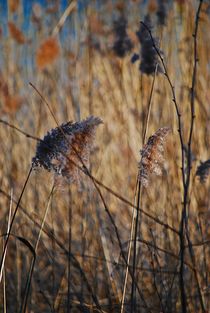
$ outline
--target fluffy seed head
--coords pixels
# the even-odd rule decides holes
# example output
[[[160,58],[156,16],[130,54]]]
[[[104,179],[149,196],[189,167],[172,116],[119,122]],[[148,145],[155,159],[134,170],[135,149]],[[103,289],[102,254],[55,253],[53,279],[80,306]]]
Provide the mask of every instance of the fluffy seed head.
[[[75,164],[79,166],[83,166],[83,163],[87,168],[89,165],[89,160],[90,152],[92,148],[95,135],[95,131],[97,126],[102,123],[102,120],[97,117],[91,116],[86,119],[82,121],[74,123],[70,122],[63,124],[59,127],[53,129],[45,135],[44,139],[38,143],[35,157],[32,160],[32,165],[34,169],[39,166],[49,171],[54,172],[56,176],[61,176],[67,179],[68,183],[77,182],[80,180],[80,170]]]
[[[143,186],[148,187],[150,177],[152,174],[161,175],[162,173],[162,164],[164,160],[163,154],[164,150],[164,146],[165,138],[169,132],[170,129],[168,127],[164,127],[159,129],[150,137],[149,138],[147,144],[146,143],[141,151],[140,150],[141,156],[141,160],[139,164],[139,173],[138,177],[141,182]]]

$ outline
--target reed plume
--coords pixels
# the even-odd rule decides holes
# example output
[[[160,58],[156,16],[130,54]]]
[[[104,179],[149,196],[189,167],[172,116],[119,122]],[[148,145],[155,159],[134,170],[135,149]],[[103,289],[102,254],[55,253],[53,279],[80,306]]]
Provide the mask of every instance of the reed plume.
[[[114,22],[115,41],[113,47],[113,49],[115,53],[117,56],[122,58],[129,52],[130,52],[133,47],[133,44],[129,37],[128,38],[126,27],[127,29],[127,22],[126,20],[122,15],[119,19]]]
[[[141,23],[139,29],[136,33],[137,36],[140,44],[141,45],[141,49],[139,54],[135,53],[131,59],[132,64],[133,63],[140,59],[140,61],[139,70],[143,73],[150,75],[155,73],[157,64],[158,64],[157,71],[157,72],[161,72],[162,70],[158,59],[158,55],[154,47],[154,45],[148,32],[142,24]],[[145,25],[151,30],[152,28],[150,15],[147,15],[144,20]],[[155,39],[155,43],[157,47],[157,39]]]
[[[201,183],[205,183],[205,182],[207,178],[210,173],[210,159],[208,159],[208,160],[204,162],[200,162],[200,165],[197,167],[196,176],[200,177],[199,178]]]
[[[157,1],[158,5],[158,9],[156,13],[157,17],[157,21],[158,25],[164,26],[166,25],[167,13],[167,1],[165,0],[159,0]]]
[[[148,139],[148,140],[141,151],[140,150],[141,156],[141,160],[139,164],[139,173],[138,177],[144,187],[148,187],[150,178],[152,174],[161,175],[162,173],[162,166],[164,159],[163,153],[164,151],[164,146],[165,139],[168,134],[170,129],[168,127],[164,127],[159,129]]]
[[[89,160],[90,152],[92,149],[95,136],[96,127],[103,122],[99,117],[90,116],[86,119],[79,122],[71,123],[73,122],[68,122],[60,126],[53,129],[46,134],[42,141],[38,143],[35,156],[32,160],[32,168],[41,167],[49,171],[54,172],[56,179],[59,175],[66,179],[68,183],[79,182],[80,180],[80,170],[77,166],[89,166]]]
[[[58,41],[55,37],[49,37],[41,44],[37,51],[36,56],[36,63],[38,68],[42,70],[43,69],[50,65],[59,57],[60,53],[60,47]]]

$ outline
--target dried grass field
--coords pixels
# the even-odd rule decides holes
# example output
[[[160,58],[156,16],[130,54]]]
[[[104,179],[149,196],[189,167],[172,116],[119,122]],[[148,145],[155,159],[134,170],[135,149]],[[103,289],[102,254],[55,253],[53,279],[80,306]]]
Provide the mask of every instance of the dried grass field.
[[[63,312],[144,313],[205,313],[210,312],[210,146],[210,2],[194,0],[102,1],[56,0],[50,1],[0,0],[0,225],[0,312],[9,313],[22,312],[33,313]]]

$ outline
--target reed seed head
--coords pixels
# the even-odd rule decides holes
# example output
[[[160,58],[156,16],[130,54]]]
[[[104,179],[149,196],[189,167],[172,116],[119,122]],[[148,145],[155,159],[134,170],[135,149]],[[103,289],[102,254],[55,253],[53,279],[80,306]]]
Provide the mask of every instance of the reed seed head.
[[[133,44],[129,37],[128,38],[126,27],[127,29],[127,22],[126,20],[122,15],[119,19],[114,22],[115,41],[114,44],[113,49],[116,55],[122,58],[133,48]]]
[[[199,178],[201,183],[205,183],[205,182],[207,178],[210,173],[210,159],[208,159],[208,160],[204,162],[200,162],[200,165],[197,167],[196,176],[200,177]]]
[[[139,173],[138,177],[144,187],[148,187],[149,183],[149,180],[152,174],[161,175],[162,173],[162,165],[164,161],[164,155],[163,157],[164,149],[164,145],[165,139],[169,132],[170,128],[166,127],[164,127],[159,129],[150,137],[149,137],[148,141],[140,152],[141,156],[141,160],[139,164]]]
[[[92,149],[95,136],[96,127],[103,122],[100,118],[91,116],[82,121],[73,123],[69,122],[53,129],[46,134],[42,141],[38,143],[35,156],[32,160],[32,168],[41,167],[52,172],[57,176],[61,176],[67,179],[68,183],[78,182],[80,179],[80,170],[78,166],[89,166],[89,160],[90,152]]]
[[[146,29],[144,25],[140,24],[139,30],[136,33],[137,36],[140,44],[141,44],[141,48],[140,53],[139,55],[135,53],[133,57],[131,58],[131,62],[133,63],[140,59],[140,61],[139,70],[143,73],[147,74],[148,75],[154,74],[158,63],[157,72],[161,72],[162,70],[159,62],[157,53],[155,49],[149,33],[147,29]],[[151,22],[150,15],[147,15],[144,20],[145,25],[151,30],[152,28]],[[157,39],[154,38],[154,40],[157,47]]]
[[[163,26],[166,25],[167,13],[167,1],[165,0],[160,0],[156,1],[158,2],[158,9],[156,13],[157,17],[157,21],[159,25]]]

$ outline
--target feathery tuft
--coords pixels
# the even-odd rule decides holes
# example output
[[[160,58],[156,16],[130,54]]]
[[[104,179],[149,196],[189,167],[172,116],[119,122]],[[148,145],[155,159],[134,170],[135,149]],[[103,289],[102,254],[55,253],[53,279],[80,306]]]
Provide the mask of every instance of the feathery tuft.
[[[91,116],[86,119],[82,121],[74,123],[70,122],[63,124],[59,127],[53,129],[45,135],[44,139],[38,143],[35,157],[32,160],[32,164],[33,168],[42,167],[47,170],[54,172],[56,176],[60,175],[67,179],[68,183],[78,182],[80,179],[80,172],[79,168],[75,164],[82,167],[83,163],[87,168],[89,165],[89,158],[95,136],[95,132],[96,128],[99,124],[103,123],[101,119],[97,117]]]
[[[141,160],[139,164],[139,173],[138,177],[141,182],[143,186],[148,187],[149,181],[151,174],[161,175],[162,173],[162,164],[164,160],[163,154],[164,150],[163,145],[165,141],[165,137],[169,134],[170,128],[166,127],[164,127],[159,129],[150,137],[149,138],[147,144],[146,143],[141,151],[140,150],[141,156]]]

